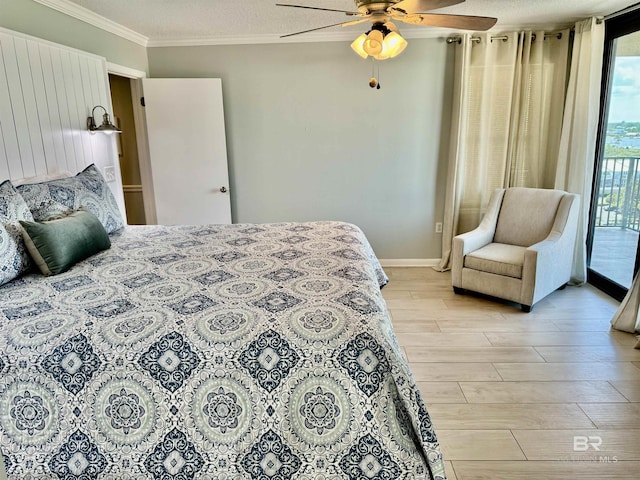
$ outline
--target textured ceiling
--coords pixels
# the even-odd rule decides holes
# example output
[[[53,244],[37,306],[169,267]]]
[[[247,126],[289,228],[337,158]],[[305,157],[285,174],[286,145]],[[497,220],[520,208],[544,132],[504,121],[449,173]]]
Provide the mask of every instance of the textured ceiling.
[[[71,0],[71,1],[149,38],[150,44],[177,41],[187,42],[191,40],[206,39],[223,43],[233,43],[234,39],[244,39],[243,44],[249,39],[276,38],[280,35],[348,20],[344,14],[279,7],[275,6],[276,0]],[[439,10],[435,13],[466,14],[497,17],[499,21],[492,31],[498,31],[521,27],[545,27],[550,28],[568,25],[580,19],[594,15],[605,15],[635,4],[636,0],[468,0],[464,3]],[[355,10],[354,0],[289,0],[282,2],[347,10]],[[421,27],[402,25],[402,31],[408,36],[438,36],[451,32],[433,27]],[[313,39],[330,39],[332,34],[346,31],[340,27],[335,27],[322,32],[329,34],[321,37],[322,33],[313,33],[294,38],[304,42]],[[357,31],[363,30],[361,25],[346,28]]]

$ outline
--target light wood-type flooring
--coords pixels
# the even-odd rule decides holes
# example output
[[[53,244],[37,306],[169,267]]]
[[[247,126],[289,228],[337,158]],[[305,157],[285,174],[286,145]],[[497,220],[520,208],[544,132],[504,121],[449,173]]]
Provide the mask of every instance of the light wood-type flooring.
[[[640,479],[640,350],[634,350],[635,335],[611,330],[609,322],[619,304],[589,285],[557,291],[534,306],[532,313],[524,314],[517,305],[470,294],[461,296],[453,294],[450,273],[438,273],[430,268],[386,268],[390,281],[383,291],[399,342],[406,355],[429,410],[445,457],[448,478],[460,480],[507,480]]]

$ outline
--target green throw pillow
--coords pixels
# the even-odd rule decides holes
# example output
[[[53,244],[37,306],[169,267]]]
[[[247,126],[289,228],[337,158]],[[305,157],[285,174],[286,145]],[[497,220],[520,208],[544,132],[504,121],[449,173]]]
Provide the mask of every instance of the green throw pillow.
[[[19,221],[23,228],[23,236],[28,250],[42,273],[47,276],[59,274],[71,268],[74,264],[99,252],[110,248],[111,242],[103,226],[96,216],[84,209],[80,209],[67,216],[49,221],[39,222]]]

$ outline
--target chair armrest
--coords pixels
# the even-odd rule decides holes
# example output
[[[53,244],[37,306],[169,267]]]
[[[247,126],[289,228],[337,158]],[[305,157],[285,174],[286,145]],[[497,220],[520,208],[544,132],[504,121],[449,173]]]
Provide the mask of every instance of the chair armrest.
[[[531,305],[570,280],[574,257],[580,200],[579,195],[567,193],[561,200],[551,232],[545,239],[529,247],[525,252],[522,278],[523,282],[521,295],[525,304]]]
[[[549,235],[543,240],[527,248],[525,255],[525,263],[523,268],[530,267],[535,267],[536,263],[545,262],[553,262],[555,271],[563,270],[564,268],[568,268],[570,273],[573,261],[573,257],[577,228],[577,220],[579,204],[579,196],[575,194],[567,194],[562,200],[560,204],[555,222]]]
[[[491,243],[493,236],[493,231],[479,227],[474,230],[454,237],[452,248],[452,282],[453,286],[462,288],[462,269],[464,265],[464,256]]]
[[[474,230],[457,236],[454,239],[454,250],[459,250],[462,256],[466,255],[487,245],[492,242],[494,234],[494,230],[479,227]]]
[[[461,279],[464,256],[471,252],[483,247],[492,242],[494,236],[500,209],[505,190],[503,189],[498,189],[493,192],[488,205],[487,211],[478,227],[471,231],[454,237],[452,244],[451,268],[452,272],[452,284],[457,287],[461,287]]]
[[[525,251],[525,258],[523,268],[532,265],[535,269],[535,265],[548,261],[560,261],[561,259],[555,257],[561,254],[563,249],[568,242],[563,242],[563,236],[560,232],[552,231],[547,238],[529,247]]]
[[[492,242],[496,228],[500,209],[505,190],[503,189],[496,189],[492,194],[485,214],[479,226],[475,229],[466,233],[459,235],[454,238],[454,251],[456,242],[458,243],[458,248],[462,247],[461,253],[463,256],[482,247],[487,245]]]

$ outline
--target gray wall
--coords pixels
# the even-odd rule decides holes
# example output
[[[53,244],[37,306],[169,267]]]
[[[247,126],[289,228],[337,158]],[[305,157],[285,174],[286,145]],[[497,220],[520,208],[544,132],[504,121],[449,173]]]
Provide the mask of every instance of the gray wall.
[[[150,77],[222,77],[224,96],[233,214],[234,222],[266,222],[322,220],[342,220],[355,223],[364,229],[380,259],[439,258],[441,254],[441,235],[434,233],[434,224],[442,219],[451,96],[453,52],[441,39],[413,39],[402,56],[379,63],[382,90],[370,90],[371,63],[356,56],[345,42],[256,45],[148,48]]]
[[[47,7],[32,0],[0,0],[0,26],[12,30],[71,47],[105,57],[107,61],[143,71],[148,71],[147,52],[145,47],[129,41]]]

